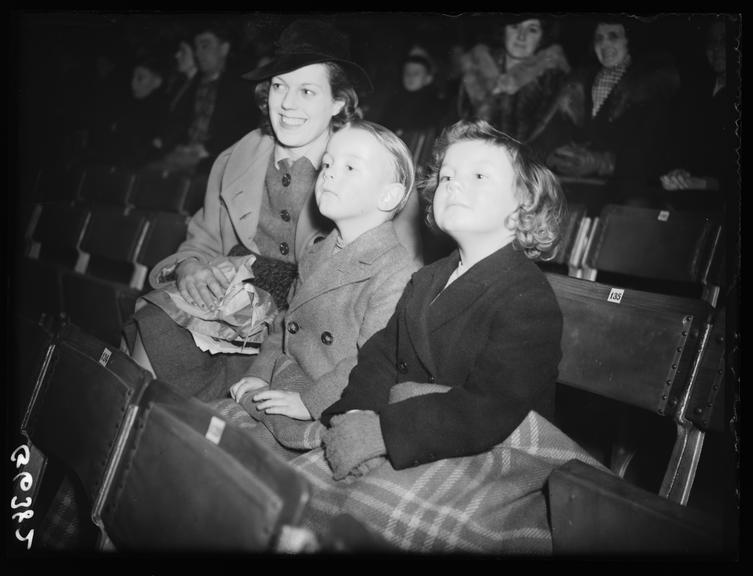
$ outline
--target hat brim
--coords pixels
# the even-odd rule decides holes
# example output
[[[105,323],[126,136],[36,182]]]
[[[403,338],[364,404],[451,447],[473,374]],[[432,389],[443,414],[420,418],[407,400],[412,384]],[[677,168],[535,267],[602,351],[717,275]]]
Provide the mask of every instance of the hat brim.
[[[367,73],[361,66],[352,61],[321,54],[307,53],[278,55],[272,62],[242,75],[241,78],[253,81],[262,81],[277,75],[287,73],[305,66],[318,63],[331,62],[337,63],[343,67],[360,93],[369,93],[373,91],[373,86]]]

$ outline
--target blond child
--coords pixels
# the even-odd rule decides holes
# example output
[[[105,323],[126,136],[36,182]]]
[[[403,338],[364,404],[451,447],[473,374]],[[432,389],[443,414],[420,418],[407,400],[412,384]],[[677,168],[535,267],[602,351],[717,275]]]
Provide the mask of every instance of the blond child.
[[[421,264],[399,243],[391,221],[406,204],[414,184],[414,170],[410,152],[396,135],[380,125],[365,121],[353,121],[332,136],[328,143],[315,187],[315,196],[320,212],[334,222],[335,228],[328,237],[314,246],[301,262],[297,284],[288,309],[279,315],[275,323],[278,329],[265,340],[258,356],[245,377],[231,387],[230,394],[250,415],[264,423],[281,445],[294,449],[307,449],[318,445],[318,419],[324,409],[337,400],[356,361],[358,351],[373,334],[384,327],[411,275]]]

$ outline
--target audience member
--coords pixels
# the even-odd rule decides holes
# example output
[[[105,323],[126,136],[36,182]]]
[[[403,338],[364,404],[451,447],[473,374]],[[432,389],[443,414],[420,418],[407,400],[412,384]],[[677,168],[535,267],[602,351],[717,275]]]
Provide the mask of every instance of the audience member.
[[[401,88],[387,101],[381,122],[399,135],[409,132],[424,130],[430,128],[439,128],[442,117],[441,104],[438,97],[434,83],[434,76],[431,63],[426,57],[419,55],[410,55],[403,61],[402,68]]]
[[[647,189],[658,175],[656,147],[666,119],[669,103],[679,88],[679,75],[671,59],[664,54],[646,55],[635,54],[632,40],[636,24],[627,18],[616,17],[599,20],[593,33],[593,48],[599,65],[578,70],[560,95],[547,128],[533,144],[548,155],[548,165],[559,174],[576,178],[599,177],[609,181],[608,198],[615,202],[647,203],[652,201]]]
[[[258,113],[249,105],[253,100],[250,84],[243,81],[228,65],[232,47],[231,34],[227,25],[217,22],[211,22],[199,28],[194,37],[194,56],[198,72],[194,77],[184,97],[180,98],[172,111],[170,128],[164,139],[164,146],[167,154],[163,161],[166,168],[177,171],[208,171],[217,156],[258,124]],[[185,52],[180,57],[187,61],[189,56]]]
[[[111,125],[110,132],[111,147],[109,151],[110,163],[129,168],[139,168],[152,161],[156,160],[160,155],[159,139],[163,132],[163,126],[167,111],[167,101],[164,87],[165,65],[157,57],[147,54],[139,57],[134,65],[131,83],[131,99],[125,104],[123,112]]]
[[[667,163],[673,168],[662,175],[660,181],[665,190],[708,190],[714,198],[708,198],[706,205],[719,205],[726,192],[732,191],[738,174],[736,126],[736,114],[728,85],[727,60],[726,22],[716,18],[707,29],[705,54],[708,67],[708,74],[704,68],[699,70],[698,91],[686,91],[682,100],[676,108],[677,112],[666,151],[668,158]]]
[[[521,142],[530,142],[544,129],[551,108],[570,70],[564,51],[557,42],[558,24],[552,18],[526,14],[518,14],[504,17],[503,21],[502,48],[490,47],[483,44],[476,45],[463,59],[463,81],[465,104],[464,116],[487,120],[497,128]]]
[[[326,235],[329,225],[318,218],[313,191],[318,169],[331,133],[355,117],[358,104],[355,83],[369,89],[371,84],[364,70],[350,59],[347,39],[328,23],[312,20],[296,20],[282,32],[274,61],[243,76],[257,82],[256,95],[264,120],[260,129],[252,131],[218,157],[210,174],[204,205],[190,221],[187,239],[175,253],[153,266],[149,281],[156,290],[144,296],[149,303],[140,305],[124,334],[135,359],[159,378],[204,401],[224,397],[230,387],[246,372],[253,360],[244,343],[230,352],[211,354],[198,346],[193,333],[176,322],[182,317],[161,297],[160,287],[176,285],[184,301],[206,312],[216,312],[230,284],[225,269],[234,274],[254,255],[265,269],[253,268],[253,282],[258,288],[278,293],[277,308],[286,309],[288,289],[295,276],[296,263],[317,238]]]

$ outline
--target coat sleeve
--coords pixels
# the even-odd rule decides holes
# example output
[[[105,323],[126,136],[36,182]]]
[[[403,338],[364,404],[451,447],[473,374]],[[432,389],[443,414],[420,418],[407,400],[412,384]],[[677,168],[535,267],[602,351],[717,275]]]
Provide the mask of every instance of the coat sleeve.
[[[356,346],[360,350],[372,336],[384,327],[394,312],[397,303],[412,273],[416,270],[418,262],[407,258],[397,261],[398,266],[393,265],[383,268],[370,282],[368,302],[359,331]],[[302,393],[301,398],[311,414],[315,418],[321,417],[323,411],[339,399],[348,382],[348,378],[358,359],[357,354],[353,354],[337,363],[332,370],[319,377],[311,388]],[[387,257],[393,256],[391,251]]]
[[[484,341],[484,348],[476,356],[472,369],[463,383],[441,382],[453,386],[449,393],[429,394],[382,407],[379,411],[381,427],[389,459],[397,470],[445,458],[481,453],[506,439],[543,395],[553,395],[561,353],[560,344],[562,325],[561,313],[553,297],[542,299],[539,294],[519,290],[515,296],[498,302],[491,321],[489,333],[484,336],[468,333],[467,337],[476,343]],[[460,347],[457,354],[468,354]]]
[[[222,180],[232,149],[228,149],[218,157],[213,166],[208,179],[203,207],[196,212],[189,222],[186,239],[179,247],[176,253],[166,257],[154,266],[149,277],[150,283],[153,288],[157,288],[165,284],[179,262],[189,257],[195,257],[201,262],[205,263],[217,256],[223,255],[220,225],[222,214],[226,209],[220,199],[220,195],[222,188]]]
[[[281,310],[275,317],[269,333],[264,340],[259,353],[247,371],[245,376],[256,377],[265,381],[271,383],[275,365],[278,359],[284,354],[283,349],[283,327],[285,312]]]
[[[392,315],[384,328],[370,337],[359,351],[356,365],[350,373],[348,383],[339,400],[323,411],[321,418],[322,423],[328,425],[332,416],[356,409],[377,411],[389,402],[389,391],[397,380],[396,357],[397,351],[398,323],[413,285],[412,279],[406,287]]]

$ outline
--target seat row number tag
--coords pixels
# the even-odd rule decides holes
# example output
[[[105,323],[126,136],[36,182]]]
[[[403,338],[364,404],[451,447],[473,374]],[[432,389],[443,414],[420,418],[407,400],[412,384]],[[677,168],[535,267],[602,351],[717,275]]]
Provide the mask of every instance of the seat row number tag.
[[[218,445],[222,437],[224,431],[225,425],[225,421],[217,417],[213,416],[209,424],[205,437],[213,443]]]
[[[607,301],[620,304],[624,293],[624,289],[612,288],[607,299]]]
[[[104,348],[100,357],[99,362],[103,367],[106,367],[112,354],[110,350],[106,348]]]

